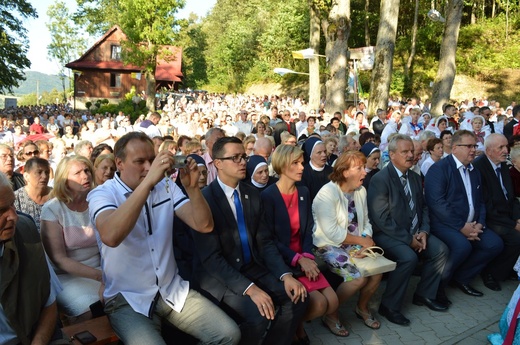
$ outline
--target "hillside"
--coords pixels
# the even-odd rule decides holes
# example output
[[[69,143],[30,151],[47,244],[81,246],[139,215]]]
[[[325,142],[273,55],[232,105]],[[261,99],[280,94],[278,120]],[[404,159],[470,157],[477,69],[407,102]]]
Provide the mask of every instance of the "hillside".
[[[55,75],[50,75],[34,71],[25,71],[26,80],[19,84],[21,86],[13,90],[14,95],[20,96],[32,93],[36,93],[37,87],[37,83],[39,80],[39,92],[49,92],[54,89],[61,90],[63,89],[62,82],[59,76]]]

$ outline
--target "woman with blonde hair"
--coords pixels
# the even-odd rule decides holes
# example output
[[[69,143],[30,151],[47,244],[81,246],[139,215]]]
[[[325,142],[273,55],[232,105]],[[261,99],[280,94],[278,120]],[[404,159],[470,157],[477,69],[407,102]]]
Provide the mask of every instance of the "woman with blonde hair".
[[[177,142],[173,140],[167,140],[163,141],[159,148],[159,152],[165,151],[166,150],[170,151],[173,155],[175,155],[177,151]]]
[[[105,154],[100,155],[95,159],[94,164],[94,181],[96,186],[101,185],[109,179],[111,179],[114,177],[116,170],[114,155],[111,153]]]
[[[297,186],[296,183],[301,181],[304,168],[303,163],[303,152],[300,148],[290,145],[281,145],[276,148],[271,158],[273,168],[280,178],[276,183],[266,188],[261,195],[265,209],[265,218],[270,228],[274,229],[277,247],[287,265],[293,269],[293,273],[306,288],[310,299],[309,305],[303,319],[305,321],[324,316],[323,321],[333,334],[344,337],[349,335],[341,324],[337,316],[338,298],[324,276],[320,271],[312,253],[312,231],[314,224],[311,209],[312,202],[309,191],[306,186]],[[308,343],[308,338],[301,322],[296,333],[297,340],[301,343]]]
[[[41,216],[41,232],[43,245],[54,266],[56,272],[64,290],[57,296],[58,306],[65,315],[75,319],[81,316],[89,316],[89,306],[99,300],[98,292],[101,288],[102,274],[100,267],[100,255],[93,226],[90,222],[87,195],[94,186],[92,163],[85,157],[77,155],[63,158],[56,170],[52,198],[43,206]]]
[[[372,228],[368,218],[366,191],[362,184],[366,175],[365,166],[367,160],[364,154],[358,151],[347,151],[339,156],[330,177],[331,181],[322,188],[315,197],[312,208],[315,224],[313,236],[313,244],[317,247],[316,254],[325,261],[331,272],[343,278],[343,282],[336,290],[340,305],[360,291],[355,313],[364,323],[368,327],[374,329],[380,329],[380,323],[372,314],[368,306],[370,300],[376,291],[382,278],[381,274],[363,278],[351,258],[358,256],[354,249],[369,247],[374,245]]]
[[[254,153],[254,146],[256,142],[256,140],[254,136],[253,135],[249,135],[243,140],[243,144],[245,151],[245,153],[249,156],[253,155]]]

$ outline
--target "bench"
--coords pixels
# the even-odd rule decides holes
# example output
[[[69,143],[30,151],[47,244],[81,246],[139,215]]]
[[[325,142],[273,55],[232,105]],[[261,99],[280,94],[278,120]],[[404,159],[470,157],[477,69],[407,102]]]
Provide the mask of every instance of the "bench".
[[[96,345],[117,344],[119,341],[119,339],[113,331],[107,316],[103,316],[91,319],[75,324],[64,327],[62,330],[69,338],[76,334],[84,331],[88,331],[97,338],[97,341],[90,344]],[[73,340],[71,344],[80,344],[78,340]]]

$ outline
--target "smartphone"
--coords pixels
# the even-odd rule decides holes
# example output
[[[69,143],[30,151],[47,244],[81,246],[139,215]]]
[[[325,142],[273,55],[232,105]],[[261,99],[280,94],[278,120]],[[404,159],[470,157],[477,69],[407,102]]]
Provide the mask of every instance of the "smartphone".
[[[80,343],[84,345],[91,344],[97,341],[97,339],[93,334],[88,331],[82,331],[84,332],[80,332],[74,335],[74,339],[78,341]]]
[[[184,168],[187,164],[186,159],[188,158],[185,156],[180,155],[176,155],[175,157],[174,155],[174,163],[172,166],[172,168],[177,168],[175,169]]]

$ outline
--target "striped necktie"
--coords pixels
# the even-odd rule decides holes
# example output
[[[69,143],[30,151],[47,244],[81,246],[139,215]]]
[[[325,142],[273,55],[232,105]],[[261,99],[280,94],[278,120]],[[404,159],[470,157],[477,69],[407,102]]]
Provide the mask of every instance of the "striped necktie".
[[[400,178],[403,186],[408,203],[413,215],[412,223],[411,226],[410,231],[413,235],[416,232],[418,223],[418,218],[417,213],[414,202],[413,201],[410,188],[407,179],[407,174],[403,174]]]

